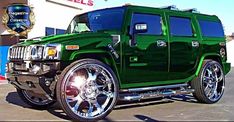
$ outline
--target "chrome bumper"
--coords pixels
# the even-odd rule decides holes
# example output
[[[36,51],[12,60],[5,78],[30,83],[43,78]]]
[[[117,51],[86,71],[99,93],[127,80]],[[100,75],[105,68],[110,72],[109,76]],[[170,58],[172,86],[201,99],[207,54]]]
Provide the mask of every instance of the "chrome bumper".
[[[41,62],[35,62],[37,63],[31,62],[29,63],[30,67],[29,68],[25,65],[24,61],[23,63],[15,62],[9,62],[7,65],[7,72],[5,75],[5,76],[9,83],[15,86],[16,88],[21,89],[34,91],[35,93],[42,94],[46,94],[50,95],[54,94],[55,80],[56,72],[59,71],[60,65],[60,63],[58,62],[45,62],[39,63]],[[37,68],[37,72],[34,71],[36,70],[33,70]]]

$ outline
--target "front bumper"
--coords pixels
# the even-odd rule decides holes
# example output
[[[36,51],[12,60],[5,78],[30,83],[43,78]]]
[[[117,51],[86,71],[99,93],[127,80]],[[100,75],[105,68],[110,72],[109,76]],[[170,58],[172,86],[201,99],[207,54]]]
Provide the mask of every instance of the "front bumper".
[[[7,65],[7,72],[5,75],[5,76],[9,83],[13,85],[17,88],[20,89],[33,91],[35,93],[39,94],[43,94],[53,96],[55,87],[55,77],[58,72],[59,70],[60,72],[60,63],[58,62],[26,62],[30,64],[26,64],[25,62],[18,63],[20,62],[9,62]]]
[[[26,90],[30,90],[36,93],[41,94],[51,94],[51,92],[47,86],[45,84],[46,78],[42,76],[40,77],[36,76],[22,75],[7,73],[6,74],[6,78],[10,84],[14,85],[16,88]]]

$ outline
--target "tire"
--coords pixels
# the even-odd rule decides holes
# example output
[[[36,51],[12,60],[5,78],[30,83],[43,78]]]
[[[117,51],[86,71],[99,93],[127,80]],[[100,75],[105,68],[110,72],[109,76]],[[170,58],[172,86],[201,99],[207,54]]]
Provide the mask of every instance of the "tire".
[[[32,108],[40,110],[45,109],[46,109],[54,104],[57,101],[51,100],[50,100],[44,96],[42,95],[33,96],[33,94],[32,96],[33,92],[20,89],[17,89],[17,92],[19,96],[23,101],[25,103],[32,107]],[[43,101],[44,100],[46,101]]]
[[[199,102],[208,104],[212,104],[217,102],[221,99],[224,92],[225,84],[225,78],[222,67],[217,61],[211,60],[206,60],[203,62],[202,69],[200,72],[198,77],[191,82],[191,86],[195,91],[193,94],[193,95],[198,101]]]
[[[71,64],[65,68],[61,74],[58,82],[56,87],[57,99],[65,113],[73,120],[78,121],[76,120],[83,121],[96,121],[104,118],[111,112],[115,105],[117,101],[119,92],[119,86],[118,81],[114,73],[110,67],[99,61],[94,59],[82,59]]]

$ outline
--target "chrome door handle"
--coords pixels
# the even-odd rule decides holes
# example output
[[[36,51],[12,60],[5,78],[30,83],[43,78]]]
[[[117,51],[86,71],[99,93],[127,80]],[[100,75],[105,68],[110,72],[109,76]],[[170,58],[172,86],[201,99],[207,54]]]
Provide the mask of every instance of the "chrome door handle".
[[[157,42],[157,46],[160,47],[167,47],[167,43],[166,42],[162,40],[158,40]]]
[[[197,41],[192,41],[192,47],[199,47],[200,45],[201,44]]]

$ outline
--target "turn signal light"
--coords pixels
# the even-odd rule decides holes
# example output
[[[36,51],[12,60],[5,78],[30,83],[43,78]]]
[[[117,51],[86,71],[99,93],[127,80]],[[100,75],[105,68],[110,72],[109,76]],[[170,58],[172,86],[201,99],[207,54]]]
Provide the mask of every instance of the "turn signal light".
[[[79,45],[66,45],[66,50],[79,50]]]

